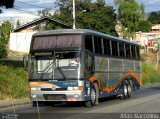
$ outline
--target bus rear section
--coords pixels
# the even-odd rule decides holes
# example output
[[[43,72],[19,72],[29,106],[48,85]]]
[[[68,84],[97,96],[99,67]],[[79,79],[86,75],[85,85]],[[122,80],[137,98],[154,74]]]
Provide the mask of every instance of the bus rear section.
[[[111,50],[111,56],[105,54],[105,47],[111,47],[108,49],[112,50],[113,47],[114,49],[111,39],[115,38],[117,41],[117,47],[120,41],[124,43],[125,48],[125,41],[117,39],[116,37],[111,37],[101,33],[90,30],[65,30],[57,30],[33,34],[30,50],[29,59],[29,78],[30,94],[32,102],[41,102],[48,105],[48,102],[83,102],[87,107],[91,107],[99,104],[98,99],[102,98],[115,95],[119,96],[125,99],[130,97],[133,90],[140,88],[141,84],[141,79],[140,81],[141,73],[141,66],[140,61],[133,58],[128,58],[120,57],[120,54],[118,54],[119,58],[114,56]],[[108,43],[113,46],[105,46],[104,38],[109,38],[111,43]],[[133,44],[136,51],[137,44]],[[99,52],[96,51],[97,47],[99,48]],[[98,39],[98,42],[94,41],[94,39]],[[126,51],[123,56],[127,56]],[[117,53],[121,50],[117,49]],[[138,55],[136,52],[136,58]],[[102,46],[97,46],[100,44]],[[129,42],[126,43],[129,44]]]

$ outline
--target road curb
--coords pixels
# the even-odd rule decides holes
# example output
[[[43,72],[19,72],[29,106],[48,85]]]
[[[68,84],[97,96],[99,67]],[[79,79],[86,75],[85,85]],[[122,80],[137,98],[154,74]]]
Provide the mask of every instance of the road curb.
[[[8,100],[0,101],[0,109],[10,107],[24,105],[31,104],[31,100],[29,99],[15,99],[13,100]]]
[[[159,86],[160,88],[160,83],[156,83],[152,84],[142,85],[142,88],[148,88],[155,87]]]

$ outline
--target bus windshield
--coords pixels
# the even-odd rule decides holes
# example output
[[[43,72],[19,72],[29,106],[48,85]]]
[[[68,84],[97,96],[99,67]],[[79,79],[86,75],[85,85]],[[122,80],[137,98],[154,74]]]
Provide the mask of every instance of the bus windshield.
[[[78,79],[82,77],[81,67],[82,57],[82,53],[77,51],[56,51],[58,52],[50,53],[35,53],[31,56],[30,65],[30,79],[41,80],[61,80],[67,80],[69,79],[73,80]]]

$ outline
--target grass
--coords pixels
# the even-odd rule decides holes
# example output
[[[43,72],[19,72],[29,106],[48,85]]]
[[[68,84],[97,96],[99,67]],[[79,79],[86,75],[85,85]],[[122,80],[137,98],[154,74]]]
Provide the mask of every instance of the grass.
[[[159,71],[158,71],[154,68],[157,67],[153,64],[146,64],[146,63],[142,65],[142,81],[143,85],[156,83],[160,83],[160,75]]]
[[[16,67],[15,64],[16,66],[16,62],[12,63],[13,62],[8,63],[4,62],[0,62],[0,100],[15,99],[23,98],[27,98],[28,96],[28,73],[24,70],[23,66],[19,65],[21,64],[19,63],[18,62]]]

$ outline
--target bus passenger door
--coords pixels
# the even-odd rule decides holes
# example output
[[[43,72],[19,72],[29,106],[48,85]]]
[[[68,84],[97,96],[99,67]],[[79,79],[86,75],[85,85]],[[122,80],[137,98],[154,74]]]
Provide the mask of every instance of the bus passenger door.
[[[84,58],[84,76],[86,80],[90,80],[88,79],[94,75],[94,57],[91,53],[87,53],[86,51]]]
[[[84,80],[85,89],[85,93],[88,97],[90,94],[90,87],[94,84],[90,82],[92,82],[91,79],[94,79],[94,57],[91,53],[85,52],[84,59],[84,76],[85,82]]]

